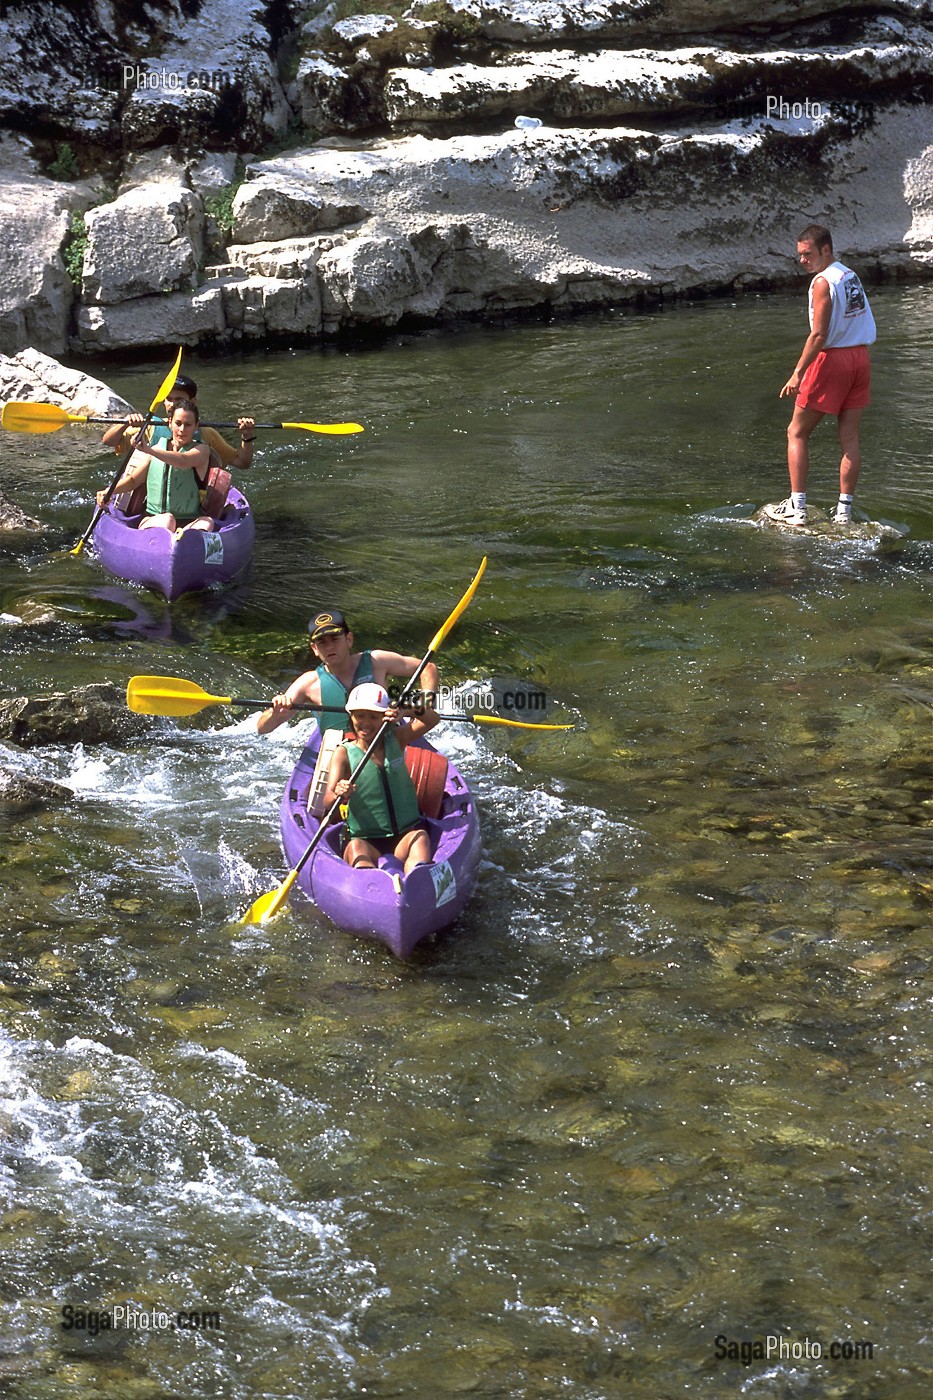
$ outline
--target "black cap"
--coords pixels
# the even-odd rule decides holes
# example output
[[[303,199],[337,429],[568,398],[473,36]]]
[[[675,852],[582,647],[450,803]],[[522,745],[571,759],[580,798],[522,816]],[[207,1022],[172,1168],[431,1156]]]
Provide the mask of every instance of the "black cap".
[[[308,625],[310,640],[314,642],[325,636],[341,634],[350,630],[342,612],[336,609],[332,609],[319,612],[310,621]]]
[[[197,396],[197,386],[195,381],[185,376],[178,376],[175,380],[173,385],[167,396],[169,398],[176,389],[187,393],[189,397],[194,398]]]

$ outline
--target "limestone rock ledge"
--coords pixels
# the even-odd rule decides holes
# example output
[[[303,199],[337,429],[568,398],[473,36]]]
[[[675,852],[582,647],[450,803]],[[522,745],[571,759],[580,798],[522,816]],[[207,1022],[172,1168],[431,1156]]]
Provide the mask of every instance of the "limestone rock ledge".
[[[87,183],[66,184],[43,177],[24,137],[0,133],[0,282],[0,352],[12,353],[33,344],[54,354],[66,346],[73,289],[60,252],[69,230],[70,217],[85,210],[93,201],[93,192]]]
[[[403,15],[312,16],[299,0],[155,0],[137,14],[133,52],[156,51],[166,74],[216,61],[234,80],[218,89],[154,87],[105,91],[88,80],[110,10],[103,0],[89,0],[84,30],[69,9],[41,0],[0,17],[12,46],[0,66],[9,122],[36,138],[1,133],[0,352],[107,353],[118,349],[321,337],[364,327],[541,309],[563,310],[792,282],[794,234],[814,218],[831,226],[839,249],[867,279],[933,276],[933,177],[928,74],[933,57],[932,0],[759,0],[752,19],[736,16],[734,0],[415,0]],[[119,182],[49,180],[49,142],[65,133],[83,142],[83,159],[118,139]],[[248,143],[300,120],[308,138],[302,147],[264,159],[248,155]],[[42,63],[75,78],[74,100],[43,81]]]
[[[925,108],[893,105],[870,128],[852,133],[828,121],[731,123],[710,131],[640,131],[631,127],[547,129],[433,140],[420,135],[348,146],[322,144],[251,165],[234,202],[234,243],[198,290],[139,297],[116,306],[84,305],[78,311],[75,348],[93,353],[129,345],[329,335],[351,328],[395,325],[405,318],[437,321],[537,307],[566,309],[786,284],[796,276],[793,243],[798,228],[815,217],[830,222],[839,248],[870,279],[933,275],[933,159]]]

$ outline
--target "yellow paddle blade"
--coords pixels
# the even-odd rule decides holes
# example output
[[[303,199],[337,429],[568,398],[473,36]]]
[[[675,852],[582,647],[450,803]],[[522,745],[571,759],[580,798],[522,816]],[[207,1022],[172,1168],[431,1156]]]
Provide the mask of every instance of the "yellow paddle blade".
[[[475,714],[470,717],[475,723],[536,730],[569,730],[575,727],[571,724],[559,724],[524,722],[483,714]]]
[[[460,616],[468,606],[486,569],[488,557],[484,556],[474,578],[458,604],[434,637],[430,644],[429,653],[432,653],[438,649]]]
[[[284,422],[279,426],[283,429],[298,429],[310,431],[322,434],[343,435],[358,433],[364,431],[363,426],[353,422],[330,424],[325,424],[290,422]]]
[[[127,705],[130,710],[144,714],[177,717],[190,716],[211,705],[230,703],[231,697],[211,695],[195,683],[172,677],[142,675],[131,677],[127,687]]]
[[[239,923],[240,928],[251,925],[261,925],[265,923],[277,914],[286,900],[298,873],[297,869],[292,869],[278,888],[272,892],[261,895],[250,907]]]
[[[180,345],[174,365],[162,383],[149,408],[149,415],[153,415],[174,386],[179,371],[183,353],[183,348]]]
[[[24,401],[10,401],[4,404],[0,416],[0,426],[5,429],[23,433],[41,434],[55,432],[69,423],[86,423],[88,419],[87,415],[76,415],[68,413],[57,405]]]

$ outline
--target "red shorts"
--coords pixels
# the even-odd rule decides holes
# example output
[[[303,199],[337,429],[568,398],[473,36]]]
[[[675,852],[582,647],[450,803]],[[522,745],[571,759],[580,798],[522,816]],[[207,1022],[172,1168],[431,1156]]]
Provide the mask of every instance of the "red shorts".
[[[805,372],[795,400],[796,407],[812,409],[827,414],[837,415],[843,410],[867,407],[870,401],[870,359],[867,345],[833,348],[820,352]]]

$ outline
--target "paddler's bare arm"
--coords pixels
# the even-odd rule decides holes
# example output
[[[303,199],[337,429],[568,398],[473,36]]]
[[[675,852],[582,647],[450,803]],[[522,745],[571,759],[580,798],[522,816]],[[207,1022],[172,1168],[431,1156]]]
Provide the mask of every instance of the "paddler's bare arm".
[[[127,450],[128,444],[125,440],[125,436],[129,430],[134,428],[138,430],[146,420],[141,413],[132,413],[122,421],[113,425],[106,430],[102,436],[102,444],[113,448],[118,455]]]
[[[818,278],[814,284],[813,291],[813,327],[805,343],[793,373],[780,391],[780,397],[797,395],[805,371],[824,347],[829,328],[831,313],[831,298],[828,284],[824,278]]]
[[[196,443],[189,450],[179,451],[172,448],[159,448],[148,444],[147,449],[150,456],[159,460],[174,468],[186,468],[202,470],[207,467],[210,456],[210,447],[205,443]]]
[[[319,680],[315,672],[310,672],[298,677],[286,691],[274,697],[271,705],[257,719],[257,733],[262,734],[270,733],[288,720],[295,711],[293,707],[298,704],[319,705],[321,701]]]
[[[132,456],[127,466],[110,494],[114,496],[132,490],[145,483],[148,473],[150,459],[148,454],[137,451]],[[110,498],[106,490],[96,492],[97,505],[103,506],[106,500]]]
[[[237,423],[240,433],[240,446],[235,448],[215,429],[208,425],[204,425],[201,430],[203,440],[207,442],[225,469],[233,469],[246,470],[252,465],[256,434],[255,421],[252,417],[240,417]]]
[[[350,780],[351,776],[349,760],[346,750],[342,747],[336,750],[331,761],[328,783],[323,800],[325,808],[329,808],[338,798],[342,801],[351,795],[354,789],[354,785]]]
[[[419,678],[417,689],[422,692],[415,707],[405,707],[399,712],[403,716],[411,716],[411,729],[413,738],[419,737],[433,728],[439,721],[436,711],[436,704],[439,681],[439,675],[436,665],[432,662],[427,665]],[[407,679],[415,673],[420,664],[420,658],[375,649],[372,653],[373,668],[377,683],[385,685],[388,677]]]
[[[239,417],[238,422],[238,427],[240,434],[240,444],[229,464],[237,469],[244,470],[248,469],[252,464],[255,438],[256,437],[255,420],[251,417]]]

